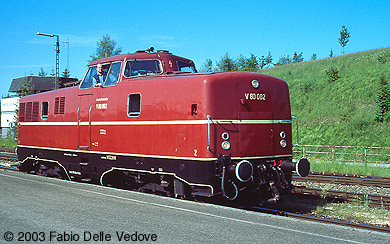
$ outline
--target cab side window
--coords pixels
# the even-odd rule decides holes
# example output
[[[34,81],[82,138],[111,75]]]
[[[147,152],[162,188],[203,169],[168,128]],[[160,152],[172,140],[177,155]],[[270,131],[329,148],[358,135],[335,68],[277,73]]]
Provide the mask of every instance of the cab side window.
[[[196,70],[194,64],[191,62],[189,63],[181,61],[177,61],[178,70],[184,72],[192,73],[196,73]]]
[[[48,118],[49,108],[49,103],[48,101],[44,101],[42,102],[41,111],[41,119],[46,119]]]
[[[141,110],[141,94],[139,93],[130,93],[128,97],[128,104],[127,113],[129,117],[136,117],[140,116]]]
[[[102,70],[103,76],[105,80],[102,85],[113,86],[111,85],[116,85],[119,75],[121,64],[121,62],[117,62],[112,65],[110,63],[108,64],[103,64],[102,66]],[[80,86],[80,89],[87,89],[92,87],[93,85],[93,78],[97,73],[97,71],[96,66],[90,66],[88,70],[87,74],[82,82]],[[107,81],[110,76],[110,80],[107,84]],[[113,72],[108,72],[113,69]],[[112,68],[111,67],[111,66],[116,66]]]
[[[117,84],[119,77],[121,69],[121,66],[122,62],[116,62],[111,65],[106,77],[106,82],[105,80],[104,86],[114,86]]]
[[[91,66],[93,67],[89,67],[89,69],[83,81],[80,86],[80,90],[81,89],[91,88],[93,84],[93,76],[97,73],[96,66]]]

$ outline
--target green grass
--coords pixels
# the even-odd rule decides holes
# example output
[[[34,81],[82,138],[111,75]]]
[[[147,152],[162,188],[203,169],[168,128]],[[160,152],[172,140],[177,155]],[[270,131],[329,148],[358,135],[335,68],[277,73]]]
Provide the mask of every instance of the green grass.
[[[320,217],[333,218],[352,222],[369,224],[381,226],[386,227],[390,227],[390,211],[384,208],[373,208],[368,206],[369,200],[367,199],[363,200],[357,199],[351,203],[329,203],[323,206],[318,207],[312,214]]]
[[[15,139],[11,138],[0,138],[0,148],[16,148],[17,146],[17,141]]]
[[[357,163],[344,162],[324,161],[314,160],[310,160],[311,168],[311,172],[331,172],[343,174],[351,174],[372,176],[385,177],[390,177],[390,168],[381,167],[377,164],[373,164],[373,163],[365,165],[362,163],[357,164]]]
[[[278,77],[286,81],[289,85],[292,114],[298,117],[300,126],[300,144],[333,145],[358,146],[375,146],[390,147],[390,122],[379,123],[375,121],[375,116],[378,109],[376,103],[378,91],[381,82],[386,81],[390,84],[390,48],[384,48],[325,59],[281,66],[260,71]],[[331,67],[338,69],[340,78],[335,81],[330,81],[326,73]]]

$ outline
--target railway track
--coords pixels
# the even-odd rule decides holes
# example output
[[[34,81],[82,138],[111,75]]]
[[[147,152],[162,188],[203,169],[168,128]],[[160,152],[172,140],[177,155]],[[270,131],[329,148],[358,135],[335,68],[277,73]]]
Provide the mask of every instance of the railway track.
[[[390,196],[384,196],[372,194],[367,194],[351,192],[331,190],[327,190],[314,188],[310,188],[299,186],[295,186],[295,193],[302,194],[307,194],[335,198],[339,198],[343,199],[348,202],[352,202],[356,201],[365,202],[371,207],[385,208],[390,210]]]
[[[313,188],[302,186],[296,186],[295,191],[296,193],[330,197],[337,198],[342,198],[348,202],[352,202],[357,200],[363,202],[367,203],[371,207],[382,207],[390,210],[390,196],[385,196],[374,194],[369,194],[336,190],[332,189],[327,189]],[[371,187],[390,188],[390,178],[374,177],[354,177],[338,175],[329,175],[315,174],[311,174],[304,178],[298,177],[297,175],[293,175],[293,181],[304,182],[324,183],[328,184],[349,185],[355,185]]]
[[[309,215],[283,211],[268,208],[258,207],[250,207],[248,208],[244,208],[247,210],[265,213],[294,218],[301,219],[318,222],[330,224],[334,224],[351,227],[354,228],[364,229],[374,231],[378,231],[388,233],[390,233],[390,228],[364,224],[356,223],[338,220],[319,217]]]
[[[17,162],[18,160],[17,153],[16,155],[16,150],[14,149],[0,148],[0,162],[4,161],[11,162]]]
[[[336,184],[349,185],[353,185],[370,186],[379,187],[390,188],[390,178],[360,176],[350,177],[352,176],[335,175],[331,175],[313,174],[313,173],[308,176],[303,178],[295,174],[293,176],[293,181],[301,181],[308,182],[325,183]]]
[[[390,178],[366,178],[325,175],[313,174],[303,178],[293,175],[293,181],[305,181],[325,183],[352,185],[378,186],[390,188]],[[371,225],[354,223],[338,220],[317,217],[309,215],[267,208],[257,207],[246,207],[245,209],[258,212],[261,212],[296,218],[319,222],[336,224],[346,226],[390,233],[390,228]],[[390,210],[390,196],[371,195],[347,192],[340,191],[326,190],[326,197],[341,198],[347,201],[354,201],[357,197],[361,200],[368,200],[370,206],[375,207],[384,207]],[[0,161],[14,162],[18,162],[16,150],[12,149],[8,149],[0,148]],[[294,191],[298,194],[313,195],[319,196],[324,194],[324,190],[304,187],[296,187]],[[0,165],[0,169],[18,171],[18,167],[11,166]]]

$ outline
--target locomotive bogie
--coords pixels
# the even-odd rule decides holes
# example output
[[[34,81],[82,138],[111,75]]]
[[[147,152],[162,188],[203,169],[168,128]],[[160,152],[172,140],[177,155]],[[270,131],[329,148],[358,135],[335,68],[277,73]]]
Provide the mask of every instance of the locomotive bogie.
[[[292,162],[292,138],[290,104],[287,84],[282,80],[266,75],[248,72],[235,72],[200,74],[183,73],[181,69],[196,71],[191,61],[165,52],[149,53],[142,52],[133,54],[121,55],[92,62],[79,86],[24,97],[20,99],[18,149],[19,160],[23,161],[21,168],[31,172],[43,172],[48,175],[67,176],[72,180],[90,181],[106,185],[184,198],[221,196],[225,199],[233,200],[250,195],[265,201],[279,200],[281,191],[291,189],[291,172],[295,170],[306,171],[308,162],[302,161],[299,165]],[[107,73],[113,76],[98,87],[93,86],[93,76],[98,63],[102,64]]]

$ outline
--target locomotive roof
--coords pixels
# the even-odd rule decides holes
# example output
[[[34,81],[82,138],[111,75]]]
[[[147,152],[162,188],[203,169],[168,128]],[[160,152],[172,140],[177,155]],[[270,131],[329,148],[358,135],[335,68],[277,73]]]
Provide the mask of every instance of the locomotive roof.
[[[168,59],[181,60],[189,62],[192,62],[192,60],[181,57],[174,55],[168,51],[164,50],[159,50],[155,52],[150,52],[146,50],[139,50],[134,53],[130,53],[117,55],[97,60],[93,61],[88,65],[91,66],[95,65],[99,63],[106,63],[118,61],[137,59],[155,59],[164,60]]]

